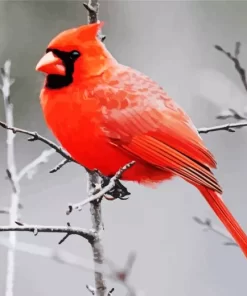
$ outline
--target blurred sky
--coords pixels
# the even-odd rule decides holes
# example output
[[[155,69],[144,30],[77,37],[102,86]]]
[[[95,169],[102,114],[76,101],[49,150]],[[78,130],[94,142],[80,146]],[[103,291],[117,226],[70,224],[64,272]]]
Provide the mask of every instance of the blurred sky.
[[[197,127],[221,124],[215,117],[222,109],[230,106],[240,110],[245,106],[246,94],[237,73],[230,61],[213,47],[216,43],[232,51],[237,40],[242,42],[241,63],[247,66],[247,37],[246,33],[247,19],[247,1],[101,1],[100,19],[105,21],[104,32],[107,36],[106,46],[121,63],[129,65],[147,74],[157,81],[191,116]],[[155,190],[132,184],[127,185],[132,194],[129,201],[103,202],[103,212],[105,228],[104,243],[106,256],[118,264],[123,264],[129,252],[133,250],[139,254],[130,279],[135,287],[145,291],[146,295],[217,296],[243,295],[246,290],[246,262],[238,247],[224,247],[222,238],[210,232],[205,232],[191,219],[194,215],[211,218],[216,225],[221,226],[197,190],[180,179],[175,179],[160,186]],[[9,58],[13,61],[12,74],[17,80],[12,89],[12,100],[14,104],[15,126],[37,131],[53,140],[44,123],[38,98],[43,76],[33,70],[51,38],[61,31],[87,22],[87,15],[80,1],[0,1],[0,64]],[[42,166],[32,181],[24,180],[21,185],[21,198],[24,205],[21,218],[26,224],[65,225],[68,220],[75,226],[90,227],[89,207],[68,217],[64,214],[68,203],[78,201],[86,196],[86,180],[84,170],[74,164],[70,164],[54,175],[47,173],[61,158],[56,154],[49,163]],[[93,274],[71,267],[65,266],[43,258],[17,252],[17,266],[14,296],[31,295],[88,295],[84,285],[94,283]],[[218,132],[202,136],[218,161],[218,169],[215,173],[224,189],[224,200],[247,231],[246,166],[247,128],[234,133]],[[28,143],[25,136],[17,135],[16,140],[16,154],[18,171],[46,148],[42,143]],[[6,159],[5,130],[0,130],[0,206],[8,205],[11,188],[5,177]],[[79,237],[71,237],[60,247],[85,258],[91,259],[90,246]],[[57,248],[60,235],[41,234],[36,237],[28,233],[18,233],[19,240]],[[6,267],[6,249],[0,246],[0,295],[4,295]],[[123,288],[111,283],[109,287],[116,286],[116,295],[125,295]],[[0,223],[4,225],[8,223],[7,217],[0,215]],[[0,119],[4,120],[4,109],[0,103]]]

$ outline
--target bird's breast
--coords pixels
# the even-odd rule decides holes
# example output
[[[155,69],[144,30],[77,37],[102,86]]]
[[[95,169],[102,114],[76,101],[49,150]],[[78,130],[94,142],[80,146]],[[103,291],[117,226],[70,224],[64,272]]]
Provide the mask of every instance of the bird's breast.
[[[101,109],[98,105],[97,101],[86,97],[77,97],[74,91],[74,96],[54,92],[52,93],[45,91],[41,95],[41,104],[46,122],[49,127],[62,146],[66,149],[75,160],[84,166],[90,169],[98,169],[107,175],[114,174],[122,164],[128,162],[128,158],[121,160],[121,154],[114,146],[109,143],[108,139],[102,129],[102,123],[101,118],[102,114]]]

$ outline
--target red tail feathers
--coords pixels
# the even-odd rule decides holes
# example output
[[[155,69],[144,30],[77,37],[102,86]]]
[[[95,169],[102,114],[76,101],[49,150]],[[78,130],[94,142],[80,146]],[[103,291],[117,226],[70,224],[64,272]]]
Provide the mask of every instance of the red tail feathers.
[[[212,190],[202,186],[198,186],[198,188],[208,203],[225,226],[237,243],[247,258],[247,236],[233,216],[228,209],[221,198],[220,194]]]

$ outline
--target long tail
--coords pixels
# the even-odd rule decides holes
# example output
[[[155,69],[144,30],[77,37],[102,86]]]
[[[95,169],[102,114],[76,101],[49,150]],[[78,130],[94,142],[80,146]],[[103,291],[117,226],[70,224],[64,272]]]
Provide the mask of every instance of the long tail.
[[[205,198],[208,203],[225,226],[237,243],[247,258],[247,236],[233,216],[228,209],[224,203],[219,193],[216,192],[206,187],[200,186],[196,186]]]

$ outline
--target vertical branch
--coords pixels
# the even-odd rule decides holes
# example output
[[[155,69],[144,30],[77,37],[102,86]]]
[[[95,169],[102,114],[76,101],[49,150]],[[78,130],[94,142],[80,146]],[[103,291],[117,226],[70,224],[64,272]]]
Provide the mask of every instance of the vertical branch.
[[[9,211],[9,219],[10,225],[14,225],[16,220],[18,220],[19,199],[20,191],[17,175],[16,169],[14,149],[14,142],[15,134],[11,130],[7,130],[7,175],[10,181],[12,186],[11,203]],[[1,68],[1,77],[2,81],[1,88],[4,104],[6,122],[8,126],[14,126],[13,113],[13,105],[10,101],[10,88],[14,81],[10,76],[11,65],[11,61],[7,60],[5,63],[3,68]],[[15,256],[16,236],[16,232],[9,232],[9,241],[11,248],[9,248],[7,256],[7,264],[6,285],[5,296],[13,296],[13,291],[15,268]]]
[[[99,201],[97,200],[90,203],[90,210],[93,229],[94,229],[96,233],[96,237],[91,243],[93,254],[95,266],[96,271],[96,265],[103,263],[104,259],[104,252],[103,247],[100,236],[100,233],[103,227],[102,217],[101,202],[101,198]],[[99,0],[89,0],[88,3],[84,3],[84,7],[88,10],[88,23],[90,24],[98,22],[99,6]],[[95,271],[95,290],[97,296],[102,296],[106,295],[106,286],[103,274],[99,272]],[[89,195],[97,192],[97,185],[101,184],[97,174],[93,174],[93,172],[88,172],[88,193]],[[100,36],[100,32],[98,35]]]
[[[88,13],[88,24],[92,24],[97,22],[98,21],[99,7],[99,0],[88,0],[88,3],[83,3],[84,7],[87,9]]]
[[[92,226],[96,233],[95,239],[91,243],[93,253],[93,257],[95,266],[95,270],[98,265],[104,263],[104,251],[100,234],[103,229],[102,211],[101,206],[101,199],[94,201],[90,203],[90,209],[92,224]],[[91,195],[96,193],[100,188],[101,181],[100,176],[96,173],[88,172],[88,194]],[[106,292],[106,286],[103,274],[99,272],[95,271],[95,288],[97,296],[104,296]],[[97,187],[98,184],[98,189]]]

